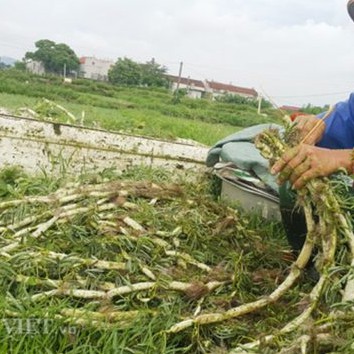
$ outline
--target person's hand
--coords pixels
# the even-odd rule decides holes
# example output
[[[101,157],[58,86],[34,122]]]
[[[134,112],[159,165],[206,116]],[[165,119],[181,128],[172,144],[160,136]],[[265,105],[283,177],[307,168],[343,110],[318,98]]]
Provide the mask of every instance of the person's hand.
[[[352,163],[351,157],[352,153],[352,150],[334,150],[321,148],[306,144],[301,144],[286,151],[280,159],[275,163],[271,169],[271,173],[274,174],[279,173],[278,179],[278,183],[282,184],[288,179],[296,190],[302,187],[311,179],[322,176],[327,176],[335,172],[340,168],[344,168],[351,173]]]
[[[306,139],[303,143],[307,144],[314,145],[319,141],[320,141],[324,133],[326,128],[325,124],[321,119],[314,115],[298,115],[294,121],[295,127],[300,133],[300,140],[304,139],[311,130],[318,124],[316,128]]]

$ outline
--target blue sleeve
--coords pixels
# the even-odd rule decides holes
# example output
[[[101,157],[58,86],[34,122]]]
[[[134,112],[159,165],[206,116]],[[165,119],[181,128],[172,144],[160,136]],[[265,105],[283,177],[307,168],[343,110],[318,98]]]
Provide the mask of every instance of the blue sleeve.
[[[323,137],[317,145],[321,147],[335,149],[349,149],[354,148],[354,93],[351,93],[349,99],[344,102],[337,103],[332,113],[325,121],[326,129]],[[322,113],[319,117],[323,116]]]

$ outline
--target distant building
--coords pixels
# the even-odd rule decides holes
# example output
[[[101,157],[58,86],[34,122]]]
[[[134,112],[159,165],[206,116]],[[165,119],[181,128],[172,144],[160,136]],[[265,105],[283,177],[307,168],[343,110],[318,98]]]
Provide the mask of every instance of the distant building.
[[[211,93],[213,98],[224,95],[225,94],[231,94],[238,95],[244,97],[253,99],[258,97],[258,95],[257,91],[252,88],[247,88],[231,85],[233,84],[225,84],[213,81],[205,81],[207,88],[207,90]]]
[[[97,80],[102,81],[108,81],[108,72],[111,67],[114,63],[113,61],[104,59],[100,59],[93,57],[80,57],[80,76],[89,79]]]
[[[293,121],[299,116],[303,116],[307,114],[303,112],[302,112],[300,107],[287,105],[282,105],[284,106],[279,107],[279,110],[287,113],[287,114],[292,122]]]
[[[206,91],[203,81],[194,79],[181,77],[180,80],[178,76],[168,75],[166,75],[167,79],[171,82],[171,87],[172,91],[176,91],[179,81],[179,89],[186,89],[188,97],[193,98],[202,98]]]
[[[258,97],[257,91],[253,89],[236,86],[229,84],[225,84],[217,82],[205,80],[204,81],[192,79],[189,76],[188,78],[175,76],[171,75],[166,75],[167,79],[171,82],[171,87],[172,91],[176,91],[179,81],[179,89],[187,89],[187,95],[192,98],[201,98],[207,96],[213,99],[219,96],[227,94],[232,94],[241,96],[253,99]]]
[[[40,75],[44,75],[45,73],[45,68],[43,63],[39,61],[31,60],[27,61],[26,62],[26,70],[34,74]]]
[[[297,112],[301,110],[301,108],[296,106],[284,105],[278,108],[284,111],[286,111],[290,113],[293,112]]]

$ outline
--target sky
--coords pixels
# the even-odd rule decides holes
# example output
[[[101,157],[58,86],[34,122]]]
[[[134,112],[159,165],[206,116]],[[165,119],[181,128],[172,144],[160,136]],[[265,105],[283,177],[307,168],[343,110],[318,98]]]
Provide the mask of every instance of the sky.
[[[180,63],[183,62],[182,76],[202,80],[206,79],[255,89],[277,106],[286,105],[302,106],[307,104],[318,105],[333,104],[346,99],[354,89],[354,24],[348,16],[346,6],[347,0],[94,0],[0,0],[1,8],[0,35],[0,55],[22,59],[27,51],[34,51],[36,40],[49,39],[55,42],[68,44],[78,56],[89,56],[116,61],[119,57],[127,57],[138,62],[145,62],[154,58],[157,63],[166,66],[170,75],[178,75]]]

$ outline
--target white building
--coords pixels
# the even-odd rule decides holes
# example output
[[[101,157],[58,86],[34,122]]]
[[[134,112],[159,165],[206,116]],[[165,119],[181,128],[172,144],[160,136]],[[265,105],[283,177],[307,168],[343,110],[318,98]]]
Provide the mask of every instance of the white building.
[[[187,96],[191,98],[201,98],[206,91],[205,88],[204,84],[201,80],[197,80],[189,78],[190,77],[187,78],[170,75],[166,75],[167,79],[171,82],[171,91],[175,91],[179,84],[179,89],[183,89],[187,90]]]
[[[171,90],[174,91],[178,88],[178,84],[180,89],[186,89],[188,97],[193,98],[197,98],[208,97],[214,99],[217,97],[222,96],[226,94],[237,95],[248,98],[253,99],[258,97],[257,91],[252,88],[248,88],[236,86],[229,84],[225,84],[213,81],[204,80],[204,81],[189,78],[181,77],[170,75],[166,75],[167,79],[171,82]]]
[[[111,67],[114,63],[113,61],[105,59],[100,59],[93,57],[80,57],[80,76],[89,79],[97,80],[102,81],[108,81],[108,72]]]
[[[30,61],[26,61],[26,70],[34,74],[40,75],[44,75],[45,73],[45,68],[42,62],[37,61],[33,60],[28,60]]]

